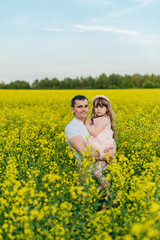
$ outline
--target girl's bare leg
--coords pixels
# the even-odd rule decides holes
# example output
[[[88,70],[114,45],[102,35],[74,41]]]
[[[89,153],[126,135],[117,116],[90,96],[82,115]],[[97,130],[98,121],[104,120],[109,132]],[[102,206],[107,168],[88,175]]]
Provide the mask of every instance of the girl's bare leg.
[[[95,177],[99,179],[99,180],[102,185],[105,181],[106,183],[106,178],[105,177],[102,173],[104,168],[107,164],[106,161],[103,161],[97,160],[95,163],[94,173]]]

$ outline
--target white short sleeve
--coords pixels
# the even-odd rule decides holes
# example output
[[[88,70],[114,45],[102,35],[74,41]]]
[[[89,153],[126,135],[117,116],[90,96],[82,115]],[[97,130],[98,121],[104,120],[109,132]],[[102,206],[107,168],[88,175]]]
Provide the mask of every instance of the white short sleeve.
[[[74,125],[71,127],[68,125],[65,130],[65,136],[66,134],[69,141],[72,137],[74,137],[79,135],[79,134],[77,130],[78,130]]]
[[[85,140],[83,141],[86,141],[86,138],[90,135],[85,125],[81,121],[74,118],[66,127],[65,130],[65,136],[66,134],[69,141],[72,137],[79,136],[83,136],[81,137]]]
[[[78,136],[82,136],[83,140],[84,138],[85,143],[87,139],[90,134],[89,133],[86,127],[83,123],[82,121],[78,120],[75,118],[66,126],[65,131],[65,135],[67,135],[67,139],[70,147],[71,147],[74,152],[79,164],[81,163],[82,156],[72,147],[69,141],[72,137]]]

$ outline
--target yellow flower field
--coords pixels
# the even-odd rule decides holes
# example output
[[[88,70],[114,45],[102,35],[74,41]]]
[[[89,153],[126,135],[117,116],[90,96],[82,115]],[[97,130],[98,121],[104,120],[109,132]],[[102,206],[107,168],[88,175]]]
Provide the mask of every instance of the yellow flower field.
[[[0,239],[27,239],[34,240],[54,239],[58,240],[85,239],[98,240],[102,239],[111,240],[151,240],[160,240],[160,127],[160,90],[131,90],[0,90]],[[84,156],[84,163],[82,169],[80,169],[64,135],[64,129],[73,117],[70,107],[70,99],[78,94],[82,94],[88,97],[90,104],[90,113],[92,105],[92,98],[97,94],[105,94],[110,98],[116,117],[117,153],[113,164],[109,166],[106,172],[107,179],[112,182],[110,190],[105,193],[98,190],[96,181],[89,171],[90,159]],[[106,210],[101,210],[108,199],[110,207]],[[85,182],[77,181],[85,175]]]

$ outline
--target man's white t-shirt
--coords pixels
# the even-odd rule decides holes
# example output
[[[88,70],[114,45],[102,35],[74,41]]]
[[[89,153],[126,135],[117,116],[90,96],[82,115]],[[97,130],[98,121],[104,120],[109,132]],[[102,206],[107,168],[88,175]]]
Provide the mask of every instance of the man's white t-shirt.
[[[65,135],[67,135],[68,142],[70,147],[72,148],[72,147],[69,141],[72,137],[78,136],[82,136],[83,140],[84,138],[85,143],[90,134],[89,133],[86,127],[83,122],[75,118],[66,126],[65,131]],[[76,151],[73,149],[75,153],[76,158],[77,158],[79,163],[81,162],[80,159],[82,158],[80,154]]]

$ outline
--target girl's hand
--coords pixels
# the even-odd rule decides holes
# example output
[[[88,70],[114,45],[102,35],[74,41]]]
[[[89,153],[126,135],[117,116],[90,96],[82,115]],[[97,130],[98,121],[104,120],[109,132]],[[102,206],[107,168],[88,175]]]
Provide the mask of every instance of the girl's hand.
[[[88,126],[86,125],[91,125],[92,122],[91,119],[86,119],[85,125]]]
[[[108,125],[109,120],[108,117],[102,117],[99,121],[97,125],[96,126],[96,127],[90,123],[93,122],[90,120],[92,119],[87,119],[86,122],[90,122],[85,124],[87,125],[86,126],[90,134],[94,137],[96,136],[103,130],[106,125]]]

